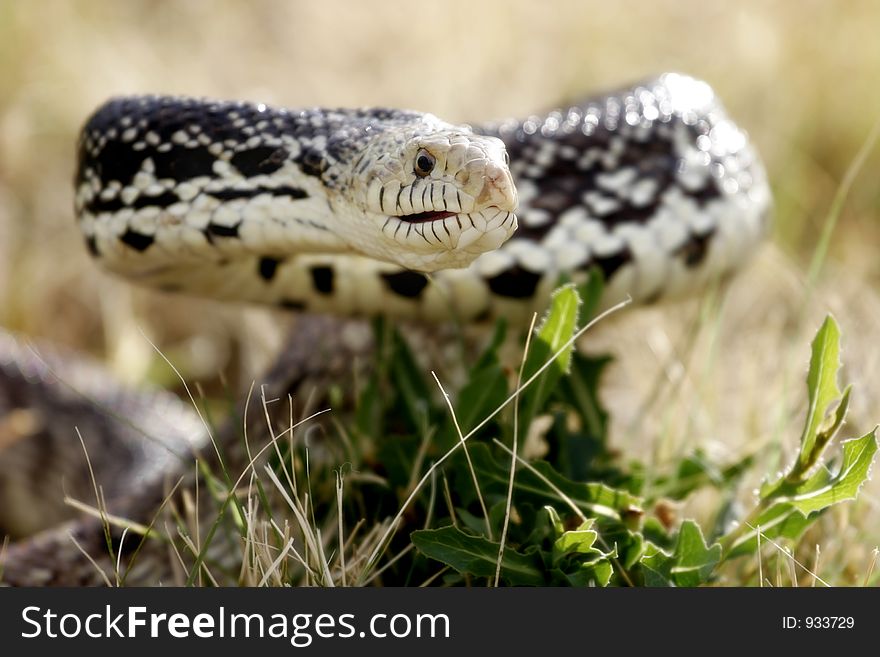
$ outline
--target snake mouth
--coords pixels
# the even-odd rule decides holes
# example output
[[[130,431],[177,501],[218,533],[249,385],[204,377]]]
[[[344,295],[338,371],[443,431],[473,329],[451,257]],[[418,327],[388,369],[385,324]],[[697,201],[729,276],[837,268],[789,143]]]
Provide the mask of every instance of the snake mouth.
[[[422,271],[435,271],[439,269],[466,267],[478,256],[485,252],[495,250],[513,234],[517,226],[517,219],[513,212],[493,205],[478,211],[467,213],[443,211],[435,211],[399,216],[387,216],[379,227],[382,238],[388,246],[389,260],[407,268]]]
[[[431,222],[432,221],[445,219],[451,217],[457,216],[458,213],[446,211],[429,211],[406,215],[401,215],[396,217],[402,221],[415,224]]]

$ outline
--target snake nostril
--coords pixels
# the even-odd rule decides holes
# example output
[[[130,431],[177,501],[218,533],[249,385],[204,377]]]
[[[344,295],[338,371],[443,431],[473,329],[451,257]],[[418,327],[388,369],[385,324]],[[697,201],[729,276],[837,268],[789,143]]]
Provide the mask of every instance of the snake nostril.
[[[488,164],[482,177],[484,185],[477,198],[477,204],[481,206],[494,205],[506,209],[512,210],[516,203],[515,189],[509,176],[505,169],[493,164]]]

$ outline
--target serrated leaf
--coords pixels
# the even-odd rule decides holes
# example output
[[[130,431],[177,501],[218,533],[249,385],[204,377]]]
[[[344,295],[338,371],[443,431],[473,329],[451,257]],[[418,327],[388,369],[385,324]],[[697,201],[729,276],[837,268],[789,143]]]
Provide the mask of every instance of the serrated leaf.
[[[645,573],[646,582],[658,579],[668,583],[663,585],[673,584],[680,587],[693,587],[704,583],[708,580],[721,558],[722,548],[718,542],[708,547],[698,525],[693,520],[687,520],[682,523],[675,548],[672,554],[667,554],[655,546],[648,550],[641,563],[648,568]]]
[[[785,474],[777,480],[765,482],[760,489],[760,497],[767,501],[785,495],[805,481],[821,459],[823,453],[844,422],[848,408],[851,390],[849,385],[842,394],[836,381],[840,363],[839,328],[829,314],[813,339],[810,367],[807,379],[809,406],[798,457]],[[836,409],[830,411],[836,402]]]
[[[460,573],[494,579],[500,544],[481,537],[469,535],[453,526],[448,526],[437,529],[416,531],[411,534],[411,540],[418,550],[426,556],[448,565]],[[501,571],[501,576],[507,584],[517,586],[539,586],[546,583],[543,565],[538,553],[526,554],[520,553],[510,548],[505,548]]]
[[[576,529],[562,532],[554,542],[552,550],[553,577],[555,581],[562,580],[571,586],[586,586],[592,584],[606,587],[614,571],[610,559],[617,557],[616,549],[606,553],[594,546],[600,534],[593,527],[595,519],[588,519]]]
[[[596,554],[601,554],[603,553],[599,550],[592,547],[598,538],[598,532],[591,529],[593,523],[593,519],[589,519],[577,529],[563,532],[556,540],[553,546],[554,554],[561,556],[573,554],[581,554],[585,555]]]
[[[694,586],[706,582],[721,558],[721,546],[717,543],[707,546],[698,524],[688,519],[682,525],[679,535],[679,539],[675,555],[677,559],[677,563],[672,569],[673,578],[678,586]]]
[[[757,548],[757,534],[760,529],[762,541],[782,538],[796,541],[813,521],[818,513],[835,504],[856,498],[860,488],[868,478],[877,451],[876,428],[859,438],[843,442],[843,459],[838,472],[832,476],[824,469],[820,469],[808,480],[797,486],[788,486],[778,489],[772,504],[745,527],[734,532],[735,539],[731,543],[724,558],[731,558],[752,552]]]
[[[876,433],[877,427],[862,437],[846,441],[842,444],[843,452],[843,461],[837,474],[829,482],[824,471],[817,473],[823,477],[814,476],[793,492],[791,498],[780,498],[779,502],[789,502],[804,515],[843,501],[855,499],[861,486],[868,478],[877,448]]]
[[[816,335],[811,345],[811,360],[807,379],[809,406],[805,427],[802,435],[799,462],[805,464],[813,457],[816,440],[829,408],[841,395],[837,381],[837,375],[840,365],[839,328],[832,316],[828,315]]]
[[[593,552],[602,552],[593,548],[593,544],[600,535],[593,529],[574,529],[563,534],[553,543],[553,549],[558,550],[560,554],[570,554],[573,552],[578,552],[582,554],[589,554]]]
[[[532,339],[523,372],[523,382],[527,381],[553,357],[553,364],[545,369],[522,394],[521,416],[522,426],[528,427],[532,419],[540,412],[560,378],[569,371],[573,344],[562,350],[563,346],[571,339],[577,329],[580,303],[580,297],[575,286],[568,284],[556,290],[553,294],[550,306],[541,325]]]

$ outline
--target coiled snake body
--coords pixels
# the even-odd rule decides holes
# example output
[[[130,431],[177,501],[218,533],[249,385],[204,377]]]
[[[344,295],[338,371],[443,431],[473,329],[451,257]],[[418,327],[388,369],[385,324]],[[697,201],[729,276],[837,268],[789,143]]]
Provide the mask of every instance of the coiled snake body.
[[[427,114],[387,109],[290,111],[258,105],[163,97],[140,97],[111,100],[91,117],[80,136],[75,205],[87,248],[101,266],[143,285],[222,299],[259,302],[315,313],[471,320],[524,314],[540,307],[563,275],[578,281],[596,267],[605,275],[605,304],[630,296],[645,303],[686,293],[735,270],[765,234],[770,195],[763,168],[744,133],[728,118],[708,84],[679,74],[665,74],[655,79],[539,116],[475,126],[454,126]],[[52,530],[10,547],[3,577],[13,583],[90,581],[94,568],[64,569],[44,562],[52,551],[66,549],[71,561],[80,553],[69,545],[66,528]],[[0,390],[30,375],[52,400],[55,395],[33,358],[8,339],[0,353]],[[160,475],[153,473],[116,505],[123,515],[158,498]],[[0,494],[9,497],[14,483],[7,449],[0,453]],[[319,368],[311,354],[292,349],[284,358],[302,371]],[[179,444],[199,444],[197,425],[179,422]],[[101,526],[81,520],[71,530],[84,541]],[[149,460],[132,437],[126,452],[135,463]],[[291,387],[289,369],[275,370],[278,386]],[[151,406],[133,393],[128,403],[142,409]],[[332,341],[327,318],[317,332]],[[6,416],[23,405],[10,402]],[[67,426],[64,441],[71,442],[72,427]],[[58,441],[46,431],[45,444]],[[53,369],[65,372],[64,358]]]

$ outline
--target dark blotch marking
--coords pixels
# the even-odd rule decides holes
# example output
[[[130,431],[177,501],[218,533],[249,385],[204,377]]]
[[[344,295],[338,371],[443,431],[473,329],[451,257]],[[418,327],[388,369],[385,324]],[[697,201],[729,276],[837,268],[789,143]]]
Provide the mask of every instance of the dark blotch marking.
[[[700,265],[704,260],[707,254],[710,240],[714,233],[714,229],[703,235],[690,235],[689,239],[676,250],[676,254],[683,259],[685,265],[690,268],[694,268]]]
[[[130,205],[126,205],[122,200],[118,194],[114,197],[110,199],[102,199],[97,196],[86,204],[85,209],[92,214],[96,215],[106,212],[114,213],[126,208],[132,208],[136,210],[143,208],[168,208],[181,200],[174,192],[169,191],[165,191],[160,194],[153,196],[142,194],[135,199]]]
[[[525,269],[518,265],[514,266],[487,280],[490,289],[494,295],[510,298],[521,299],[532,297],[543,275]]]
[[[144,251],[152,245],[154,241],[154,236],[146,235],[127,229],[125,233],[120,237],[121,241],[130,247],[140,252]]]
[[[97,215],[103,212],[114,213],[119,211],[126,207],[118,195],[113,198],[106,200],[101,199],[97,196],[90,201],[85,206],[85,210],[94,215]]]
[[[282,260],[268,256],[262,256],[258,262],[258,271],[260,276],[267,282],[273,279],[277,271],[277,269]]]
[[[180,201],[179,197],[174,193],[170,191],[166,191],[156,196],[150,196],[142,194],[137,197],[133,202],[130,207],[137,209],[148,207],[166,208]]]
[[[592,259],[592,264],[598,267],[602,272],[605,282],[609,281],[616,272],[623,266],[632,260],[632,254],[627,246],[623,250],[611,255],[602,257],[596,256]]]
[[[230,163],[246,177],[250,177],[262,174],[271,174],[282,167],[288,156],[287,150],[282,147],[270,146],[260,146],[251,149],[235,153],[231,158]]]
[[[182,181],[204,176],[212,177],[214,175],[213,166],[216,159],[205,147],[188,148],[180,145],[176,145],[166,152],[150,151],[149,156],[153,160],[156,179],[170,178]]]
[[[659,208],[659,194],[652,203],[640,207],[634,206],[627,202],[622,202],[621,207],[614,211],[595,217],[606,226],[612,227],[620,224],[633,223],[643,225],[656,215]]]
[[[408,270],[402,270],[402,271],[390,273],[382,273],[381,276],[389,289],[395,293],[401,296],[414,299],[419,297],[429,282],[426,275],[421,273]]]
[[[305,148],[295,160],[304,174],[316,177],[321,177],[323,173],[327,168],[327,162],[320,152],[310,148]]]
[[[140,169],[145,156],[144,151],[136,151],[132,149],[132,143],[124,143],[117,140],[113,140],[106,143],[97,156],[90,159],[87,153],[81,150],[80,155],[80,169],[84,168],[87,162],[91,165],[104,187],[111,181],[115,180],[124,185],[129,184]]]
[[[686,195],[694,200],[698,207],[702,208],[711,201],[715,200],[721,197],[722,193],[717,182],[713,179],[709,178],[706,182],[703,187],[695,191],[683,190]]]
[[[334,287],[334,273],[332,268],[328,266],[314,266],[310,271],[314,288],[319,292],[323,294],[332,294]]]
[[[301,311],[306,309],[306,303],[298,300],[285,298],[280,301],[279,304],[284,309]]]
[[[115,179],[124,185],[129,183],[148,157],[153,159],[157,176],[184,180],[201,176],[213,176],[213,162],[217,160],[204,145],[173,144],[170,150],[160,154],[151,144],[139,151],[133,150],[133,141],[123,142],[121,136],[130,126],[138,132],[135,141],[143,141],[147,132],[155,132],[163,143],[170,143],[174,134],[180,130],[192,135],[205,134],[213,144],[231,140],[241,143],[250,138],[241,127],[236,127],[233,112],[249,126],[265,120],[267,124],[260,134],[276,136],[293,133],[308,125],[308,116],[301,120],[287,112],[250,104],[209,101],[190,98],[162,96],[116,98],[104,104],[89,119],[80,138],[77,182],[86,182],[88,169],[99,179],[102,187]],[[248,149],[232,157],[233,164],[247,175],[273,172],[283,165],[289,155],[283,148],[266,146]],[[95,139],[87,139],[92,135],[107,135],[114,128],[118,136],[98,148]],[[93,149],[85,148],[88,141],[92,141]],[[125,116],[131,122],[124,125],[122,121]]]
[[[521,164],[522,172],[516,177],[531,180],[537,188],[537,194],[527,205],[550,213],[549,221],[539,226],[530,226],[521,221],[516,236],[534,240],[543,240],[558,218],[569,209],[584,204],[590,214],[608,228],[625,223],[645,224],[655,216],[664,192],[677,183],[677,169],[680,158],[670,132],[663,133],[659,128],[649,131],[644,139],[626,138],[624,148],[613,164],[608,166],[602,157],[581,169],[579,159],[592,148],[607,153],[613,136],[618,135],[618,129],[604,127],[604,111],[600,111],[599,126],[587,136],[578,128],[568,131],[560,130],[551,138],[556,146],[573,148],[574,158],[562,157],[558,150],[550,162],[540,167],[540,173],[535,176],[529,175],[530,165],[535,165],[535,154],[539,152],[548,138],[539,131],[527,135],[521,123],[499,131],[497,126],[487,130],[476,127],[477,132],[499,137],[504,141],[512,162]],[[614,169],[633,166],[637,174],[635,182],[652,179],[657,185],[658,192],[643,206],[634,205],[627,195],[632,185],[616,193],[598,184],[597,176],[609,170],[611,165]],[[589,191],[598,191],[619,201],[621,206],[615,211],[599,216],[581,199]],[[699,206],[717,195],[717,186],[713,183],[692,193],[685,191]],[[583,124],[582,116],[594,103],[588,99],[580,104],[578,126]],[[603,95],[598,104],[601,108],[605,104]]]
[[[226,226],[210,223],[205,230],[206,237],[210,242],[212,236],[227,237],[238,237],[239,233],[239,224],[232,226]]]
[[[284,196],[294,199],[303,199],[309,196],[303,189],[289,186],[281,186],[276,188],[272,188],[260,186],[252,189],[228,189],[212,191],[206,191],[205,194],[222,201],[226,201],[240,199],[249,199],[257,196],[261,194],[268,194],[280,197]]]

